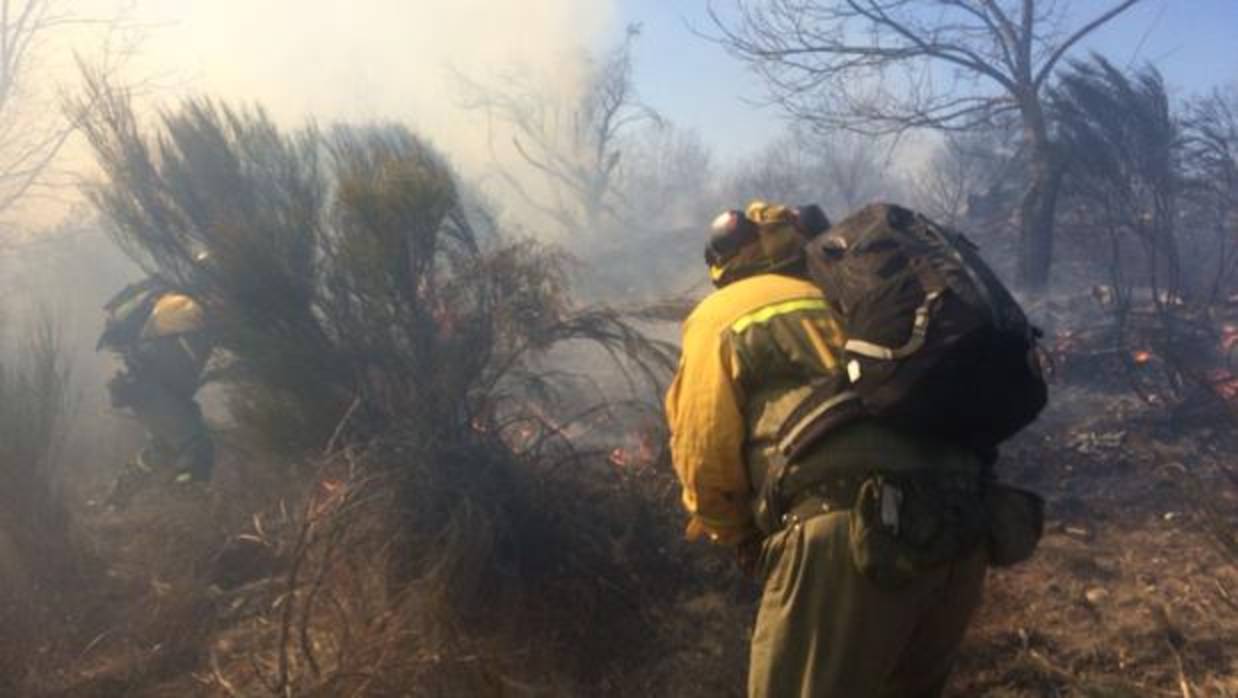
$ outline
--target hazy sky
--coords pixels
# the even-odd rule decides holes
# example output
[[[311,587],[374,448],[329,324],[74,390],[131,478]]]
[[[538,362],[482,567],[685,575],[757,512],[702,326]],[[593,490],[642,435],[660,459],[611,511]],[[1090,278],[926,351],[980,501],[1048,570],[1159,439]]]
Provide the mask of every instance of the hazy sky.
[[[462,160],[480,156],[479,119],[463,118],[455,106],[460,96],[450,89],[450,70],[481,77],[505,65],[520,64],[542,72],[567,62],[563,55],[603,36],[615,21],[610,3],[570,0],[213,0],[204,2],[181,0],[157,5],[158,18],[166,24],[152,33],[147,57],[188,89],[263,103],[280,119],[291,123],[312,115],[322,121],[338,120],[399,119],[428,134]]]
[[[692,26],[705,33],[714,33],[704,0],[620,0],[615,18],[619,27],[631,22],[642,22],[644,30],[638,57],[638,80],[643,96],[675,121],[696,127],[711,144],[749,149],[749,144],[762,140],[758,134],[779,128],[776,110],[748,105],[745,100],[761,100],[761,84],[718,46],[696,37],[686,27]],[[1085,56],[1088,50],[1098,50],[1119,65],[1151,60],[1163,71],[1169,84],[1189,94],[1238,80],[1238,0],[1146,0],[1086,40],[1074,55]],[[1112,5],[1098,0],[1077,0],[1074,4],[1084,14]],[[714,0],[714,6],[721,9],[734,4],[729,0]]]
[[[262,102],[283,123],[296,126],[312,115],[317,121],[399,119],[429,137],[468,174],[477,174],[489,160],[486,123],[479,113],[460,110],[451,70],[491,81],[516,65],[553,79],[559,88],[571,93],[582,50],[598,52],[615,45],[630,22],[644,26],[635,55],[637,86],[645,101],[680,126],[698,131],[724,164],[752,152],[782,132],[779,112],[752,104],[763,97],[761,85],[743,65],[691,30],[712,31],[704,0],[142,0],[140,18],[152,24],[134,70],[172,88],[153,93],[165,103],[181,92],[202,92],[235,100]],[[1099,50],[1120,64],[1151,60],[1163,70],[1171,86],[1187,95],[1238,81],[1238,0],[1147,0],[1090,39],[1082,48]],[[52,63],[55,74],[71,80],[73,51],[60,49]],[[124,0],[69,0],[84,12],[104,13]],[[1088,14],[1109,2],[1075,0],[1073,6]],[[80,145],[69,149],[72,157],[83,155]],[[732,0],[714,0],[718,7],[727,7]]]
[[[680,125],[698,129],[708,142],[726,151],[752,151],[780,128],[777,112],[744,102],[761,99],[761,84],[719,47],[694,35],[689,26],[710,30],[704,0],[216,0],[210,2],[185,1],[156,4],[158,16],[169,24],[152,40],[151,48],[161,65],[186,78],[193,87],[266,102],[283,118],[312,113],[324,118],[404,117],[431,134],[465,158],[477,155],[478,123],[451,108],[457,97],[447,87],[448,66],[481,76],[513,62],[552,72],[574,49],[610,46],[629,22],[641,22],[644,30],[636,53],[638,86],[646,101]],[[1162,68],[1171,84],[1194,92],[1238,77],[1238,0],[1149,0],[1086,43],[1121,63],[1149,59]],[[1076,1],[1084,11],[1103,5],[1095,0]],[[730,0],[714,0],[724,8]]]

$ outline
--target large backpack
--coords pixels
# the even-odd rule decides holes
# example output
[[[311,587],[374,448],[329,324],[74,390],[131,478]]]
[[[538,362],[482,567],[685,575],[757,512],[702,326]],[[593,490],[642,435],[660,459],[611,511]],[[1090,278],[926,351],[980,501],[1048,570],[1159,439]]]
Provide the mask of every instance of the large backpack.
[[[845,378],[836,386],[797,409],[781,435],[782,453],[791,459],[839,424],[861,416],[876,417],[901,427],[971,446],[986,454],[1034,420],[1048,400],[1035,344],[1040,332],[1030,324],[1020,306],[964,236],[938,225],[919,213],[891,204],[870,204],[812,239],[807,245],[808,273],[838,312],[846,341],[844,351]]]
[[[144,280],[128,285],[109,300],[103,307],[106,314],[105,327],[98,340],[96,350],[104,348],[122,352],[133,346],[138,342],[142,329],[150,316],[159,298],[169,291],[169,285],[154,276]]]

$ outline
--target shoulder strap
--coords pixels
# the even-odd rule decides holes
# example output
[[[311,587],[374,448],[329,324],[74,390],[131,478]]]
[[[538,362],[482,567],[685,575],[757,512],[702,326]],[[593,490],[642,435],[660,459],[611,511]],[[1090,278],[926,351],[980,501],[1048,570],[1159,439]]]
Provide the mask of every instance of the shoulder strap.
[[[767,534],[781,527],[782,518],[788,504],[782,484],[788,467],[827,434],[843,425],[867,415],[859,394],[846,388],[846,379],[840,375],[837,380],[831,380],[816,387],[792,412],[784,422],[777,435],[777,446],[770,458],[769,466],[756,501],[755,519],[759,528]]]
[[[858,393],[851,389],[850,381],[845,374],[835,373],[816,383],[810,393],[799,402],[783,422],[776,435],[777,450],[789,460],[794,460],[825,434],[865,414],[863,404]]]
[[[922,303],[916,310],[911,334],[907,342],[899,347],[890,348],[862,340],[854,339],[847,340],[844,345],[844,349],[849,352],[870,358],[888,360],[896,360],[905,358],[920,350],[923,346],[928,332],[930,317],[937,299],[942,295],[944,289],[937,289],[928,293]]]

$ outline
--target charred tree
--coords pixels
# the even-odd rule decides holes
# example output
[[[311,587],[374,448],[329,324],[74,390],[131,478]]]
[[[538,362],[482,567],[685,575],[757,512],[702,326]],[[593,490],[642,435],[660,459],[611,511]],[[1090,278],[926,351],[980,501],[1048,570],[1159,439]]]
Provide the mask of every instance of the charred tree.
[[[1200,289],[1210,304],[1225,300],[1233,292],[1238,270],[1238,88],[1231,88],[1228,92],[1218,91],[1188,104],[1183,120],[1183,164],[1187,199],[1191,202],[1190,223],[1200,234],[1201,257],[1210,262],[1210,268],[1197,269],[1197,276],[1209,279],[1206,289]]]
[[[1187,295],[1180,244],[1183,179],[1181,175],[1182,138],[1180,124],[1172,112],[1163,78],[1151,67],[1127,74],[1098,56],[1087,62],[1072,62],[1050,95],[1063,146],[1072,154],[1065,167],[1071,193],[1067,203],[1073,224],[1080,230],[1108,238],[1112,254],[1109,261],[1118,343],[1124,346],[1137,315],[1149,315],[1158,326],[1154,345],[1159,355],[1167,359],[1168,378],[1175,390],[1181,387],[1181,365],[1199,349],[1190,345],[1192,332],[1188,324]]]

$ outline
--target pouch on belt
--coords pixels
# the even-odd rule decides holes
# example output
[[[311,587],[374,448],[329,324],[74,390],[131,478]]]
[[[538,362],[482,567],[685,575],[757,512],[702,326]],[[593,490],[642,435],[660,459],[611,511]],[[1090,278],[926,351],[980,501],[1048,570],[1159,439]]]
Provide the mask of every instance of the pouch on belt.
[[[1035,550],[1043,533],[1045,503],[1042,497],[1030,491],[997,482],[991,482],[986,485],[984,500],[989,526],[987,543],[989,564],[996,567],[1006,567],[1028,560]]]
[[[902,588],[924,572],[963,558],[984,540],[987,516],[978,478],[958,478],[930,472],[916,475],[873,474],[861,485],[850,513],[849,532],[851,556],[857,570],[880,589],[891,591]]]

